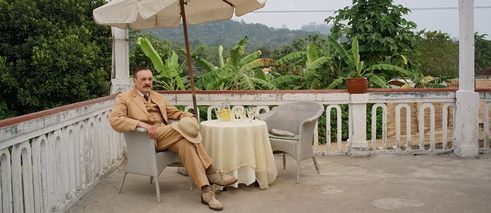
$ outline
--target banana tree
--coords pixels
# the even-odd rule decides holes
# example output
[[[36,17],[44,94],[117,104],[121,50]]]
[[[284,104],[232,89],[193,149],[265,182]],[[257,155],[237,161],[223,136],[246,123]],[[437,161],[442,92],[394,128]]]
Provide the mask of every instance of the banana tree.
[[[137,44],[148,58],[152,61],[154,68],[157,72],[154,76],[154,80],[153,81],[155,89],[174,90],[186,90],[184,83],[180,75],[182,73],[182,69],[178,61],[178,55],[173,50],[171,56],[163,61],[161,57],[154,48],[148,39],[143,37],[138,37]]]
[[[261,68],[266,67],[274,66],[274,60],[267,58],[258,58],[262,55],[260,49],[249,54],[245,54],[245,48],[248,40],[245,36],[236,46],[229,51],[226,61],[223,56],[223,47],[220,45],[218,49],[219,66],[216,66],[204,59],[196,56],[196,61],[205,71],[200,77],[196,84],[198,88],[201,88],[207,90],[240,90],[269,89],[277,89],[270,81],[271,77],[264,73]]]
[[[329,46],[340,60],[347,66],[344,68],[344,72],[327,87],[330,88],[337,88],[341,84],[348,78],[367,78],[372,86],[373,85],[383,88],[387,88],[387,82],[384,76],[385,74],[389,74],[403,76],[410,76],[412,73],[398,66],[390,64],[381,63],[372,65],[368,67],[365,66],[364,62],[360,60],[358,40],[355,36],[352,41],[350,53],[340,44],[336,40],[333,36],[328,36],[328,42]]]
[[[277,85],[284,84],[293,85],[300,80],[301,83],[296,85],[293,89],[318,89],[322,87],[322,83],[321,68],[331,60],[331,57],[328,55],[320,56],[319,51],[317,47],[314,43],[309,43],[306,51],[300,51],[291,53],[284,56],[276,61],[278,66],[285,66],[293,64],[303,64],[297,73],[293,73],[279,76],[272,81]]]

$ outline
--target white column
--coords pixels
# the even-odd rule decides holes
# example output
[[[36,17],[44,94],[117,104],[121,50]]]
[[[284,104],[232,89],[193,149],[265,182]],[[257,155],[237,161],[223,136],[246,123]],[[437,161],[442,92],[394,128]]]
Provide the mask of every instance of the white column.
[[[113,41],[112,48],[112,62],[111,85],[111,94],[112,94],[124,91],[131,87],[131,82],[129,76],[129,57],[128,34],[128,30],[115,27],[111,27]]]
[[[368,94],[350,94],[350,98],[349,113],[350,113],[349,120],[349,137],[350,143],[348,151],[348,155],[355,157],[369,156],[368,145],[366,138],[366,108],[368,100]]]
[[[479,94],[474,89],[474,0],[458,0],[459,4],[459,88],[456,94],[456,118],[455,127],[454,148],[454,152],[457,156],[464,157],[476,157],[478,154],[478,127],[479,105]]]

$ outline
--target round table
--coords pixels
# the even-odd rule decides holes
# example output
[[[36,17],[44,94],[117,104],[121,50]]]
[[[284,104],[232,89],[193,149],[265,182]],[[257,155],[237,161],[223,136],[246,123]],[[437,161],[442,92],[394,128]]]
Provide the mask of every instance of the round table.
[[[271,146],[268,135],[267,127],[265,121],[255,120],[242,120],[228,121],[210,120],[201,122],[200,132],[203,137],[203,145],[206,150],[214,160],[214,165],[223,172],[231,174],[239,178],[238,183],[243,183],[248,185],[253,183],[257,180],[261,189],[269,188],[269,184],[273,183],[277,175],[277,171]],[[239,185],[235,183],[235,188]]]

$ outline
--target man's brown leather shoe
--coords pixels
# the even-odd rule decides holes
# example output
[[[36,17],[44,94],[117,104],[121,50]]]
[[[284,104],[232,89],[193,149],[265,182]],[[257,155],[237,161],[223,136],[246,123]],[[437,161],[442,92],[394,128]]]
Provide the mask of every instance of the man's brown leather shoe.
[[[207,175],[207,177],[210,182],[211,183],[216,184],[221,186],[225,186],[233,184],[237,182],[238,180],[238,178],[230,175],[224,174],[223,174],[217,170],[216,173],[209,175]]]
[[[203,192],[201,195],[201,200],[202,204],[208,205],[210,209],[217,211],[219,211],[223,210],[223,206],[215,197],[214,193],[211,191],[207,192]]]

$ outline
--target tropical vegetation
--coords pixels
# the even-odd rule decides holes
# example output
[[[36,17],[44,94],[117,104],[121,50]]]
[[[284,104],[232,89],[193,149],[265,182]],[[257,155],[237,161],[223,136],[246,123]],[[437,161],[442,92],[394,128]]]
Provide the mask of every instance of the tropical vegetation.
[[[476,33],[475,36],[475,69],[476,73],[478,73],[487,69],[487,70],[491,69],[491,40],[485,38],[487,35],[489,39],[489,35]]]
[[[410,72],[398,66],[393,65],[384,63],[374,64],[367,66],[365,65],[364,61],[361,60],[359,50],[358,40],[356,36],[353,38],[350,53],[342,46],[337,42],[333,36],[329,36],[329,41],[330,47],[334,49],[338,56],[346,65],[343,70],[342,74],[329,85],[329,88],[335,88],[347,78],[368,78],[371,85],[383,88],[387,87],[388,78],[387,80],[385,76],[395,76],[404,77],[410,75]]]
[[[175,90],[185,90],[186,88],[180,75],[182,70],[178,61],[178,56],[176,52],[170,49],[170,57],[164,60],[163,61],[161,57],[154,48],[150,42],[148,38],[139,37],[136,42],[140,48],[148,58],[152,61],[153,67],[156,72],[154,75],[154,89]]]
[[[111,58],[111,36],[109,28],[96,25],[92,19],[92,10],[106,2],[102,0],[80,0],[76,1],[66,0],[38,0],[34,1],[24,0],[0,0],[0,119],[10,116],[21,115],[71,103],[103,96],[109,94],[109,90]]]
[[[276,61],[276,64],[279,69],[293,65],[293,72],[283,74],[275,75],[274,84],[283,87],[288,87],[291,89],[317,89],[322,88],[328,78],[322,78],[327,75],[323,75],[323,71],[327,71],[325,64],[331,61],[331,57],[321,52],[315,43],[312,42],[307,45],[306,51],[298,51],[287,54]]]
[[[219,64],[215,65],[201,57],[195,57],[197,64],[203,68],[206,71],[200,75],[196,84],[198,88],[201,88],[205,90],[244,90],[267,89],[276,89],[275,85],[271,83],[271,78],[268,74],[264,72],[262,68],[273,66],[274,64],[273,60],[268,58],[260,58],[262,53],[259,49],[251,53],[245,51],[248,40],[248,37],[243,37],[234,48],[229,50],[226,59],[223,55],[223,47],[219,45],[218,52],[218,56]]]
[[[331,33],[335,38],[344,37],[351,41],[355,36],[359,39],[361,59],[369,65],[377,63],[384,62],[396,65],[400,65],[401,61],[407,59],[409,68],[418,67],[418,62],[412,59],[419,54],[415,47],[417,43],[417,35],[412,31],[417,27],[414,22],[408,21],[404,18],[411,10],[401,5],[394,4],[392,0],[353,0],[352,5],[336,11],[334,16],[329,17],[325,19],[325,23],[332,24]],[[404,59],[400,56],[404,56]]]
[[[437,31],[432,31],[424,32],[424,31],[419,33],[421,37],[420,38],[418,43],[418,47],[423,54],[417,59],[421,65],[419,68],[424,75],[431,76],[440,76],[448,78],[454,78],[458,76],[458,46],[457,42],[453,41],[448,34]]]
[[[439,85],[439,81],[458,76],[458,43],[447,34],[440,32],[414,32],[415,24],[403,18],[411,11],[402,6],[394,4],[392,0],[377,0],[371,1],[353,0],[353,4],[336,12],[334,16],[325,19],[330,26],[319,26],[330,30],[331,38],[324,34],[270,28],[263,25],[228,21],[190,27],[190,37],[197,89],[206,90],[228,89],[239,90],[266,89],[344,89],[343,79],[350,76],[365,76],[370,79],[372,87],[386,87],[386,82],[397,76],[414,83],[414,87],[431,87]],[[29,1],[4,0],[0,2],[0,64],[0,119],[106,95],[109,91],[111,56],[111,37],[109,28],[96,25],[92,20],[91,10],[105,2],[84,0],[76,1],[63,0],[54,2],[45,0]],[[130,31],[130,70],[142,66],[155,68],[155,89],[170,90],[189,89],[188,72],[184,65],[187,59],[182,44],[182,32],[180,28],[172,30],[166,29],[155,31]],[[491,42],[486,35],[476,34],[476,73],[491,66]],[[309,24],[302,29],[319,27]]]

